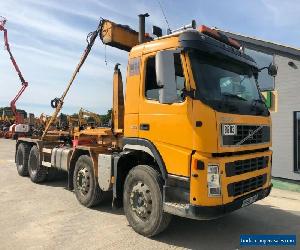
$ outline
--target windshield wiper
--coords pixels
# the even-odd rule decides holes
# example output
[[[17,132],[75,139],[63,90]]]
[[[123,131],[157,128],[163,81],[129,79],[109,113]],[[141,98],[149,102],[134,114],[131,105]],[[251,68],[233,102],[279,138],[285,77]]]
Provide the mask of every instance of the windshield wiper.
[[[248,100],[244,98],[234,94],[228,93],[222,93],[222,96],[230,97],[233,98],[245,101],[246,101]]]

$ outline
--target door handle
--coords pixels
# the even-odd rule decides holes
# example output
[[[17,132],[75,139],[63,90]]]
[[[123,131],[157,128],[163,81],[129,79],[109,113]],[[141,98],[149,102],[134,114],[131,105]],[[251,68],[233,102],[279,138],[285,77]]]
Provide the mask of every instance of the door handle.
[[[148,124],[143,123],[141,124],[140,125],[140,130],[142,130],[149,131],[150,129],[150,125]]]

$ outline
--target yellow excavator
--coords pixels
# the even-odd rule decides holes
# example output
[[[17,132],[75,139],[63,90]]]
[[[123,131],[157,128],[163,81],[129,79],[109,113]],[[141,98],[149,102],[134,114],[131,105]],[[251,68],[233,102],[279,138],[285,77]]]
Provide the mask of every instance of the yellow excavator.
[[[201,220],[217,218],[235,210],[242,208],[268,196],[271,190],[271,165],[272,161],[271,140],[271,117],[257,86],[258,76],[261,71],[254,60],[243,52],[238,42],[213,29],[203,26],[196,27],[195,21],[165,35],[159,27],[153,27],[153,38],[145,34],[145,19],[149,14],[140,14],[139,19],[139,32],[108,20],[101,20],[96,30],[87,37],[88,44],[79,62],[63,95],[53,100],[52,105],[55,110],[41,137],[37,139],[31,138],[19,138],[16,145],[16,164],[18,173],[22,176],[29,175],[33,183],[44,182],[52,168],[68,172],[68,188],[74,191],[77,199],[83,206],[91,207],[102,203],[105,192],[113,192],[113,206],[122,207],[129,223],[135,231],[145,236],[150,237],[162,232],[168,225],[173,215]],[[117,63],[114,69],[113,78],[113,102],[112,123],[110,128],[85,129],[75,134],[71,142],[58,137],[49,137],[48,131],[61,109],[66,95],[98,36],[103,43],[129,52],[126,80],[125,99],[123,95],[123,84],[121,72]],[[272,64],[267,67],[270,76],[275,76],[277,71],[276,66]]]
[[[93,112],[87,110],[83,108],[80,108],[78,115],[79,127],[86,126],[88,126],[92,128],[99,127],[100,127],[102,123],[99,115]],[[91,122],[89,119],[90,117],[92,120]]]

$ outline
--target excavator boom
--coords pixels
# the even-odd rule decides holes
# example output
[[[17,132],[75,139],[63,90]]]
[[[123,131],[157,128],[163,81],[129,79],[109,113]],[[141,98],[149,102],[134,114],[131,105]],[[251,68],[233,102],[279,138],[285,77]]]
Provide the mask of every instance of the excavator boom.
[[[79,108],[81,109],[79,110],[78,115],[79,125],[84,125],[80,123],[82,123],[82,121],[85,121],[84,116],[87,116],[93,118],[94,122],[95,120],[95,125],[100,126],[101,124],[101,120],[98,114],[95,113],[87,110],[83,108]]]
[[[1,18],[0,23],[0,31],[3,31],[4,33],[4,43],[7,50],[9,54],[10,58],[11,61],[17,73],[22,85],[21,89],[19,90],[17,94],[14,98],[10,103],[10,106],[15,116],[15,123],[18,124],[23,123],[23,119],[19,113],[17,112],[16,103],[25,90],[28,86],[28,82],[26,81],[25,80],[18,66],[10,49],[9,43],[8,40],[8,33],[6,28],[5,27],[6,21],[7,21],[4,17],[0,17]]]

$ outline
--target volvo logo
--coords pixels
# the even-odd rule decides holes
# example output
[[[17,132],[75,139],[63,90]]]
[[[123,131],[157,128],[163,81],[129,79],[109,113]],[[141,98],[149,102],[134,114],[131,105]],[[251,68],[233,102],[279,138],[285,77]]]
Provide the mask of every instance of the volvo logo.
[[[234,123],[234,119],[231,117],[220,117],[220,122],[223,123]]]

